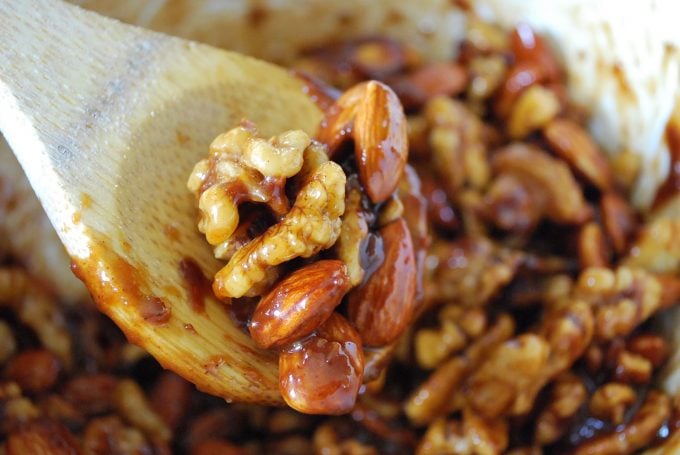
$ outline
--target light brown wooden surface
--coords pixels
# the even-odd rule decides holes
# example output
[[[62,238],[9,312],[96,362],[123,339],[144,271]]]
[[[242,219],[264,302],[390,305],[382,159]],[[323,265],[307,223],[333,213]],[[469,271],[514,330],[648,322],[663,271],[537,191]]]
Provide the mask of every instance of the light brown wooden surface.
[[[236,327],[220,302],[208,301],[204,312],[192,310],[178,264],[186,257],[194,259],[209,277],[220,267],[195,227],[196,209],[184,184],[194,163],[205,154],[213,137],[245,118],[255,121],[265,135],[295,127],[313,132],[321,114],[305,94],[300,83],[280,68],[242,56],[127,26],[55,0],[32,0],[19,2],[0,2],[0,129],[10,143],[57,231],[102,310],[114,319],[132,341],[144,347],[164,365],[196,384],[202,390],[233,400],[279,403],[275,356],[256,349],[248,336]],[[154,324],[142,317],[151,297],[160,298],[171,311],[166,324]]]

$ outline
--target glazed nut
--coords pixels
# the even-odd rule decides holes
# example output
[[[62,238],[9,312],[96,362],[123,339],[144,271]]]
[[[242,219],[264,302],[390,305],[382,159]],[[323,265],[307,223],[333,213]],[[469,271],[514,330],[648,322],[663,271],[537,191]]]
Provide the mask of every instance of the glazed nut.
[[[598,418],[609,421],[616,425],[622,423],[626,410],[635,403],[637,396],[632,387],[626,384],[612,382],[600,386],[591,397],[589,407],[592,415]]]
[[[646,334],[648,335],[638,335],[629,340],[626,346],[627,350],[633,353],[641,356],[649,360],[654,368],[659,368],[664,364],[670,353],[667,341],[659,335]]]
[[[536,443],[542,446],[556,442],[566,431],[571,420],[577,413],[587,398],[588,393],[582,380],[576,375],[570,373],[566,373],[556,378],[553,384],[549,399],[549,404],[540,413],[536,419],[536,426],[534,438]]]
[[[588,222],[581,227],[578,234],[578,255],[580,264],[582,268],[595,267],[607,267],[609,263],[609,259],[610,255],[603,231],[599,224],[595,222]]]
[[[367,82],[365,93],[361,103],[357,109],[354,127],[355,149],[355,156],[360,177],[364,187],[371,200],[375,203],[383,202],[395,191],[403,172],[408,156],[407,122],[400,101],[396,95],[388,86],[375,81]]]
[[[385,201],[394,191],[398,184],[408,157],[408,139],[406,118],[397,95],[385,84],[375,81],[369,81],[357,85],[345,92],[327,112],[316,135],[317,139],[329,147],[329,156],[333,157],[341,144],[352,136],[354,140],[355,156],[361,182],[372,202],[377,203]]]
[[[298,411],[310,414],[341,414],[349,412],[354,406],[357,394],[362,383],[364,359],[359,335],[344,317],[334,312],[319,328],[316,333],[301,341],[294,343],[283,349],[279,356],[279,373],[280,389],[284,399],[289,406]]]
[[[7,455],[41,454],[64,455],[69,455],[81,453],[79,445],[75,437],[63,424],[47,420],[31,422],[9,435],[6,441],[6,451]]]
[[[307,335],[325,322],[350,288],[350,281],[345,264],[339,260],[321,260],[296,270],[282,280],[265,296],[259,302],[252,316],[249,328],[251,336],[258,346],[263,348],[282,347]]]
[[[198,226],[200,232],[204,233],[209,243],[215,246],[227,241],[239,225],[239,205],[248,201],[267,205],[277,215],[283,215],[288,209],[288,202],[285,196],[284,186],[286,178],[298,173],[302,167],[304,150],[310,145],[311,139],[303,131],[288,131],[267,141],[259,136],[253,124],[244,124],[216,137],[210,147],[209,157],[196,163],[186,185],[197,199],[200,216]]]
[[[581,189],[566,164],[542,151],[529,145],[517,143],[509,146],[494,155],[492,161],[493,168],[496,173],[510,173],[523,180],[532,187],[537,194],[541,194],[546,198],[543,206],[544,212],[548,218],[558,223],[571,224],[584,222],[590,215],[590,210],[586,203]]]
[[[646,384],[652,379],[653,366],[650,360],[638,354],[623,350],[619,354],[616,360],[616,365],[614,375],[617,381],[636,384]]]
[[[415,356],[418,363],[422,368],[429,369],[433,369],[450,354],[463,348],[467,341],[465,334],[454,322],[446,321],[439,330],[431,329],[422,329],[416,332],[414,342]]]
[[[533,85],[519,95],[511,110],[507,126],[508,135],[513,139],[522,139],[534,131],[542,128],[557,116],[561,109],[560,101],[552,90],[546,88],[540,85]]]
[[[631,238],[637,228],[637,224],[633,210],[625,200],[619,194],[612,192],[607,192],[602,197],[600,203],[604,229],[605,229],[617,254],[622,255],[627,251]]]
[[[352,287],[357,286],[363,281],[365,271],[362,264],[362,247],[369,233],[369,225],[368,227],[369,214],[366,208],[366,199],[361,190],[355,177],[350,177],[346,196],[345,211],[342,217],[342,224],[340,234],[334,248],[339,258],[346,264]]]
[[[53,387],[57,380],[61,372],[62,368],[61,363],[55,355],[45,350],[27,350],[20,353],[10,361],[5,372],[5,376],[9,379],[17,382],[23,391],[29,393],[38,393],[43,392]]]
[[[582,444],[572,453],[576,455],[594,455],[606,453],[623,453],[627,454],[634,453],[652,442],[660,428],[671,415],[671,405],[669,397],[662,393],[655,390],[650,390],[641,406],[632,418],[630,422],[622,428],[617,428],[616,431],[593,438]]]
[[[383,261],[362,286],[353,290],[349,295],[348,315],[350,320],[359,332],[364,343],[369,346],[380,346],[388,344],[396,339],[410,323],[415,314],[417,302],[415,298],[416,284],[416,261],[411,235],[404,219],[399,219],[380,229],[383,246],[384,256]]]
[[[254,286],[267,279],[269,270],[273,267],[297,257],[309,257],[332,246],[339,236],[341,227],[341,217],[345,208],[344,202],[346,177],[340,166],[333,162],[324,162],[310,176],[309,180],[300,190],[293,206],[280,222],[236,252],[225,266],[215,276],[213,289],[217,297],[224,299],[246,295]]]
[[[149,436],[164,441],[169,440],[172,435],[171,431],[158,415],[152,409],[142,389],[137,383],[130,379],[122,379],[117,385],[113,394],[113,401],[114,405],[118,411],[126,420]]]
[[[551,149],[591,183],[604,192],[611,188],[613,180],[609,166],[603,154],[584,128],[569,119],[555,119],[544,128],[544,135]]]

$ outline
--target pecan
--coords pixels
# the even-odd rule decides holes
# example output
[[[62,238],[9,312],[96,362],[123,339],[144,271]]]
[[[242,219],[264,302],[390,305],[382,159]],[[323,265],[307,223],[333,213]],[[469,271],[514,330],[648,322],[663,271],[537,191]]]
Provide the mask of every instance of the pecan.
[[[250,242],[234,254],[228,263],[216,274],[213,289],[219,298],[240,297],[244,295],[256,284],[266,279],[268,269],[296,257],[308,257],[333,245],[340,234],[341,216],[344,211],[345,176],[340,166],[332,162],[327,162],[320,165],[312,174],[309,181],[298,194],[294,205],[278,224],[271,227],[263,234]]]
[[[317,139],[329,146],[329,156],[333,156],[343,142],[351,136],[354,140],[355,156],[361,182],[371,200],[375,203],[383,202],[393,193],[399,182],[408,156],[407,122],[398,98],[394,92],[386,85],[376,81],[370,81],[358,85],[345,92],[327,112],[317,134]]]
[[[154,385],[149,396],[151,405],[155,412],[165,423],[170,429],[174,430],[179,427],[188,410],[190,404],[192,387],[190,383],[174,373],[166,371],[162,373],[160,377]]]
[[[76,406],[82,412],[87,415],[100,414],[109,411],[113,408],[113,395],[118,383],[118,379],[112,375],[102,374],[95,374],[89,375],[85,374],[72,379],[65,385],[63,394],[67,401]]]
[[[416,260],[411,235],[404,220],[400,219],[382,228],[379,232],[383,242],[384,257],[382,262],[362,286],[352,291],[349,296],[348,316],[350,320],[358,330],[364,343],[369,346],[379,346],[388,344],[396,339],[410,323],[415,314],[417,302],[415,298],[416,284]]]
[[[54,354],[44,350],[27,350],[22,352],[10,361],[5,372],[5,376],[11,380],[16,381],[24,392],[35,393],[43,392],[53,387],[57,380],[61,372],[62,368],[60,361]]]
[[[579,125],[571,120],[563,119],[555,119],[545,127],[544,134],[547,141],[552,150],[591,183],[601,190],[606,191],[612,187],[613,179],[608,163],[600,150],[587,132]]]
[[[321,260],[296,270],[281,281],[259,302],[252,316],[249,328],[253,340],[262,348],[281,347],[304,337],[325,322],[350,288],[350,281],[345,264],[338,260]]]
[[[298,411],[313,414],[341,414],[349,412],[354,406],[357,394],[362,382],[364,362],[360,336],[344,318],[337,313],[332,313],[325,323],[320,326],[316,333],[305,339],[288,346],[279,354],[279,371],[280,389],[287,404]]]
[[[668,342],[658,335],[648,334],[641,334],[629,339],[626,345],[626,349],[632,353],[639,355],[649,360],[654,368],[658,368],[662,366],[668,358],[670,353],[669,350]]]

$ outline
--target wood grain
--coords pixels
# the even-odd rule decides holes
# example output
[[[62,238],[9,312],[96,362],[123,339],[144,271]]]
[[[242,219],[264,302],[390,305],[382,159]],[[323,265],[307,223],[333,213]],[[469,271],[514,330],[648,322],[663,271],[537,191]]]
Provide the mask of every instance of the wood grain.
[[[232,400],[280,404],[275,356],[257,349],[248,336],[233,323],[224,305],[210,298],[203,312],[194,311],[178,268],[185,257],[195,260],[209,277],[220,267],[195,227],[196,209],[185,183],[194,163],[207,152],[210,140],[245,117],[257,123],[263,134],[274,134],[290,128],[300,128],[312,134],[322,115],[304,93],[301,83],[280,68],[246,57],[125,25],[58,1],[0,2],[0,128],[13,149],[63,243],[102,311],[109,315],[135,343],[149,351],[163,366],[172,369],[205,391]],[[171,313],[167,322],[159,324],[148,318],[149,302],[160,302]]]

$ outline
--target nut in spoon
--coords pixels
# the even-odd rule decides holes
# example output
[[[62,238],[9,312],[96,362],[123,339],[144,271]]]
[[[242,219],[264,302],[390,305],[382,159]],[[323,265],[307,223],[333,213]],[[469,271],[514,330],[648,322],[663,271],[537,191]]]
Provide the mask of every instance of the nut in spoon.
[[[14,151],[74,263],[74,270],[88,287],[100,309],[114,320],[130,340],[150,352],[164,367],[173,370],[204,391],[231,400],[272,404],[283,403],[278,390],[276,356],[258,349],[211,293],[196,296],[196,286],[181,270],[182,264],[197,263],[204,274],[211,277],[220,266],[196,229],[194,201],[184,185],[194,163],[204,155],[213,137],[245,118],[255,122],[263,134],[272,135],[293,127],[313,134],[322,114],[305,92],[303,83],[280,68],[251,58],[129,26],[56,0],[0,2],[0,128]]]

